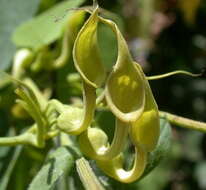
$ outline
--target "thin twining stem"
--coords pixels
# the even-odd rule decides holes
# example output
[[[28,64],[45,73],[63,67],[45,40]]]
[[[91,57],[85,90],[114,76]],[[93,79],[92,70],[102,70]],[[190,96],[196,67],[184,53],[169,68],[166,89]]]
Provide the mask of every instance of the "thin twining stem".
[[[206,132],[206,123],[198,121],[197,121],[190,119],[179,116],[169,113],[161,111],[159,112],[160,116],[161,117],[166,118],[169,122],[176,125],[181,127],[190,129],[195,130],[201,131],[202,132]]]
[[[149,76],[146,77],[147,80],[156,80],[172,76],[172,75],[181,74],[187,75],[193,77],[201,77],[202,75],[202,73],[197,74],[193,74],[193,73],[182,70],[178,70],[176,71],[175,71],[159,75]]]
[[[174,71],[167,73],[158,75],[150,76],[146,76],[146,79],[149,80],[156,80],[161,79],[175,75],[180,74],[187,75],[193,77],[200,77],[205,75],[204,71],[198,74],[195,74],[187,71],[181,70],[176,70],[178,71]],[[98,105],[104,100],[105,96],[105,91],[103,91],[97,99],[96,101],[96,105]]]

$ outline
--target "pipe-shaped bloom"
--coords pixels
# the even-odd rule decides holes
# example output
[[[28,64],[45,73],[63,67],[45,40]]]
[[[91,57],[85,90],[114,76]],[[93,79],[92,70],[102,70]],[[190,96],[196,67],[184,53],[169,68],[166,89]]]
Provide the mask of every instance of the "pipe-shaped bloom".
[[[91,123],[94,114],[96,102],[96,88],[102,85],[105,78],[105,71],[103,66],[101,63],[100,57],[98,49],[97,36],[97,28],[99,20],[98,15],[98,8],[97,6],[89,18],[85,23],[78,34],[76,39],[74,43],[73,54],[74,63],[76,68],[80,74],[83,80],[83,87],[84,91],[83,93],[84,105],[83,114],[79,114],[79,119],[74,122],[70,122],[66,124],[65,122],[68,118],[72,118],[73,112],[75,110],[64,113],[60,117],[58,121],[59,125],[58,124],[59,128],[70,134],[74,134],[77,135],[86,130]]]
[[[120,31],[115,23],[107,19],[101,18],[100,20],[104,23],[108,25],[113,30],[116,35],[118,44],[118,56],[116,64],[113,70],[110,75],[106,85],[106,92],[105,94],[107,102],[111,110],[116,116],[118,118],[126,123],[130,123],[131,127],[130,132],[130,136],[132,140],[136,147],[141,146],[144,150],[149,152],[153,150],[157,143],[159,136],[159,121],[158,108],[153,96],[148,82],[139,64],[133,62],[126,43]]]
[[[89,18],[80,31],[75,42],[73,53],[75,65],[78,71],[82,77],[84,82],[84,109],[73,108],[61,114],[58,119],[57,124],[62,130],[70,134],[80,134],[78,139],[81,150],[89,157],[95,160],[101,169],[110,176],[122,182],[128,183],[139,179],[143,173],[147,162],[147,154],[155,148],[159,135],[159,122],[158,109],[147,80],[141,68],[132,59],[125,41],[116,24],[110,20],[98,16],[98,7],[94,9]],[[118,45],[118,55],[116,63],[107,80],[105,88],[105,97],[110,110],[113,112],[116,117],[115,135],[110,146],[107,136],[101,129],[93,128],[88,128],[92,119],[95,106],[95,102],[96,96],[95,92],[96,88],[101,86],[104,81],[105,76],[105,72],[100,60],[97,47],[97,39],[96,35],[97,29],[97,24],[100,21],[109,26],[114,32],[116,36]],[[128,133],[132,142],[135,146],[135,160],[132,169],[128,171],[124,170],[124,160],[121,153],[127,139]]]
[[[132,182],[140,178],[143,173],[147,163],[147,154],[154,149],[159,137],[159,122],[158,109],[154,99],[148,82],[140,66],[137,65],[132,59],[125,41],[116,24],[110,20],[99,17],[101,21],[109,26],[114,32],[116,34],[118,46],[118,54],[117,61],[107,81],[106,86],[105,94],[108,106],[117,118],[117,120],[121,121],[123,125],[116,125],[115,134],[111,147],[107,141],[107,136],[101,131],[94,129],[88,129],[85,133],[80,136],[79,140],[81,149],[91,158],[95,159],[100,168],[108,175],[122,182],[127,183]],[[120,153],[122,149],[124,142],[121,143],[122,138],[117,131],[123,131],[120,126],[126,127],[125,132],[129,132],[130,137],[132,142],[135,146],[135,160],[132,169],[127,172],[124,168],[123,159]],[[113,144],[115,141],[115,145],[119,144],[120,149],[116,153]],[[94,139],[98,137],[98,141]]]
[[[116,36],[118,45],[118,54],[117,61],[107,81],[105,94],[107,102],[111,110],[117,118],[125,122],[133,122],[137,120],[141,115],[144,109],[145,101],[145,96],[144,79],[140,71],[136,68],[136,64],[133,61],[130,54],[126,43],[123,37],[116,24],[110,20],[106,19],[100,17],[102,22],[108,25],[114,32]]]

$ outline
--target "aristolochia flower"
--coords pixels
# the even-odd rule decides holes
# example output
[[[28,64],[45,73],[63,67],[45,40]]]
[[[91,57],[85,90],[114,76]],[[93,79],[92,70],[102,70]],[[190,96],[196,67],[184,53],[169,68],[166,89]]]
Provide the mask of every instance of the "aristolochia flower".
[[[120,181],[127,183],[138,179],[143,174],[147,161],[147,154],[155,149],[159,136],[159,120],[158,109],[147,80],[140,66],[133,61],[128,49],[127,45],[123,37],[116,24],[112,21],[98,16],[98,8],[95,8],[90,17],[78,35],[74,49],[75,63],[76,67],[86,84],[96,88],[100,86],[103,83],[105,75],[104,69],[100,61],[97,49],[96,32],[98,22],[101,21],[112,29],[116,36],[118,45],[118,55],[116,63],[108,77],[105,86],[105,94],[106,102],[110,110],[112,111],[116,118],[115,134],[111,145],[108,141],[107,135],[100,129],[90,127],[79,136],[79,145],[84,153],[91,158],[96,160],[101,169],[110,176]],[[133,167],[130,171],[125,171],[123,168],[123,157],[121,153],[123,150],[128,134],[135,147],[135,159]]]

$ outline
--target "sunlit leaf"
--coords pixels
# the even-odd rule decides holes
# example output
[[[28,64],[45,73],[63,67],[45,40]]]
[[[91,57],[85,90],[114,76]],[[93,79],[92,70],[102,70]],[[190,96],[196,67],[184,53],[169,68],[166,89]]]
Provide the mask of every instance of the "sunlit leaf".
[[[60,147],[52,153],[51,154],[48,159],[39,172],[33,180],[30,185],[28,189],[31,190],[35,190],[39,189],[44,190],[48,190],[53,189],[53,188],[58,180],[60,179],[60,177],[68,173],[72,167],[74,163],[73,157],[71,153],[70,152],[69,148],[65,146],[66,147]]]
[[[63,31],[63,29],[69,18],[72,14],[72,11],[64,12],[68,9],[78,7],[85,0],[71,0],[67,1],[64,1],[58,4],[34,18],[18,27],[15,31],[13,35],[13,40],[16,45],[20,47],[31,47],[29,48],[37,49],[45,45],[47,45],[51,43],[60,37]]]

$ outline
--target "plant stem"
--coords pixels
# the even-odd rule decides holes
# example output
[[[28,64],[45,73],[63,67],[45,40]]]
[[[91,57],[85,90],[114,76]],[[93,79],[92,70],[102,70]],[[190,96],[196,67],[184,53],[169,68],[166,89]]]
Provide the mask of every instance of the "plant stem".
[[[202,76],[202,73],[198,74],[193,74],[193,73],[182,70],[179,70],[175,71],[159,75],[149,76],[146,77],[147,80],[156,80],[161,79],[172,76],[172,75],[181,74],[182,74],[194,77],[198,77]]]
[[[179,116],[169,113],[161,111],[159,112],[160,116],[161,117],[166,118],[169,122],[176,125],[181,127],[190,129],[195,130],[201,131],[202,132],[206,132],[206,123],[198,121],[197,121],[190,119]]]
[[[1,137],[0,140],[0,146],[14,146],[20,144],[31,144],[35,146],[37,146],[36,143],[35,137],[32,134],[26,133],[23,134],[18,136],[10,137]]]
[[[87,160],[86,161],[83,157],[81,158],[76,161],[76,165],[78,173],[83,184],[86,190],[104,190],[103,186],[101,185],[91,168]]]

